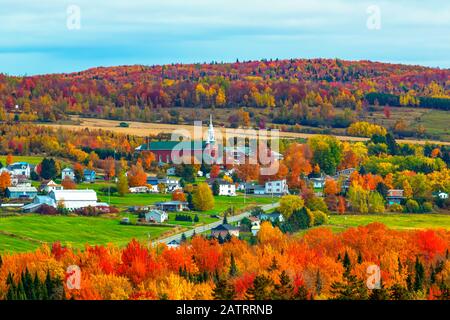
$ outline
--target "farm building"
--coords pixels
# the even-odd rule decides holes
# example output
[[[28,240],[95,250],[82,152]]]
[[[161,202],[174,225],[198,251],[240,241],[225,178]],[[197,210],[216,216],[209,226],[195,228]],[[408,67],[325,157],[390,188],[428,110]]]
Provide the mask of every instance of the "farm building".
[[[30,199],[34,198],[37,194],[38,192],[36,188],[31,186],[18,186],[16,187],[8,187],[6,190],[6,197],[12,199]]]
[[[29,178],[33,169],[31,165],[29,163],[25,162],[17,162],[12,164],[11,164],[4,168],[0,169],[0,171],[4,171],[8,172],[11,176],[24,176],[28,178]]]
[[[55,190],[49,193],[49,196],[54,200],[57,205],[62,205],[69,210],[73,210],[88,207],[95,207],[99,205],[97,202],[97,195],[95,191],[86,189],[88,190]]]

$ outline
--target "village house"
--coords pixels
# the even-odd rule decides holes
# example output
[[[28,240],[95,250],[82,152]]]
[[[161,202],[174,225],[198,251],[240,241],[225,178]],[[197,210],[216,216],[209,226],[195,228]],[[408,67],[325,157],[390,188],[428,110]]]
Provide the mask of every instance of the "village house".
[[[388,190],[386,199],[389,205],[397,204],[401,204],[404,198],[405,200],[404,194],[404,190],[398,189],[391,189],[389,190]]]
[[[39,188],[39,192],[48,193],[49,193],[54,190],[62,190],[64,189],[62,185],[56,183],[52,180],[47,180],[42,182]]]
[[[280,213],[275,212],[273,213],[263,213],[258,216],[258,218],[262,221],[280,222],[284,222],[284,218],[282,214]]]
[[[229,235],[232,236],[239,237],[239,228],[233,226],[229,224],[222,224],[212,229],[211,230],[211,236],[215,238],[219,238],[220,237],[224,239],[225,238]]]
[[[162,223],[168,220],[168,215],[165,211],[159,210],[150,210],[149,212],[145,213],[145,221],[151,223]]]
[[[151,192],[160,192],[159,188],[158,190],[158,185],[163,184],[164,184],[166,188],[165,192],[172,192],[176,190],[182,189],[178,179],[165,177],[167,178],[159,178],[154,176],[150,176],[148,177],[147,178],[147,184],[150,186]]]
[[[96,178],[96,172],[93,170],[88,169],[84,169],[83,173],[84,177],[84,181],[87,182],[94,182]]]
[[[129,190],[130,193],[149,193],[150,191],[150,189],[146,186],[142,186],[138,187],[130,187]]]
[[[38,191],[35,187],[31,186],[19,186],[17,187],[8,187],[6,190],[6,197],[10,199],[31,199],[35,197],[37,195]]]
[[[7,172],[12,176],[25,176],[26,178],[30,178],[32,170],[34,169],[29,163],[25,162],[17,162],[12,164],[11,164],[4,168],[0,169],[0,172],[6,171]]]
[[[265,185],[265,194],[285,195],[289,193],[288,186],[286,180],[284,179],[285,180],[270,181],[266,182]]]
[[[187,202],[177,201],[170,201],[166,202],[158,202],[154,204],[157,209],[163,211],[178,212],[187,211],[189,210]]]
[[[248,218],[251,222],[251,231],[253,236],[256,236],[258,233],[260,229],[261,220],[257,217],[253,216],[251,216]]]
[[[217,195],[224,196],[236,196],[236,185],[233,183],[229,183],[231,182],[221,179],[209,179],[208,181],[208,185],[209,185],[211,189],[216,181],[217,182],[219,186],[219,194]]]
[[[72,180],[74,181],[75,179],[75,173],[73,169],[71,168],[66,168],[62,170],[61,175],[61,179],[63,180],[67,177]]]
[[[176,248],[180,247],[180,241],[176,240],[173,240],[167,243],[167,245],[168,248],[176,249]]]

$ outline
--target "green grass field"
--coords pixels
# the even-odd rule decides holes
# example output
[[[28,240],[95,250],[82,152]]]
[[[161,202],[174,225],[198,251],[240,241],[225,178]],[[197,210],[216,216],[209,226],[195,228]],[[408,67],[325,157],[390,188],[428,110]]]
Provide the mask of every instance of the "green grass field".
[[[27,162],[31,164],[36,165],[40,163],[42,161],[43,157],[39,156],[13,156],[13,162]],[[6,159],[7,155],[0,155],[0,162],[4,165],[6,165]]]
[[[92,217],[43,216],[33,215],[25,215],[3,218],[0,219],[0,230],[19,236],[16,238],[0,234],[0,252],[9,251],[24,251],[31,250],[39,246],[39,242],[29,241],[21,237],[51,243],[59,241],[64,245],[68,245],[77,248],[83,248],[86,243],[93,245],[104,245],[110,243],[121,246],[125,245],[133,238],[143,241],[148,240],[148,235],[153,239],[172,229],[170,227],[158,226],[126,226],[118,224],[120,219]]]
[[[323,226],[331,229],[334,233],[342,232],[351,227],[364,226],[375,222],[379,222],[385,224],[389,228],[397,230],[433,229],[443,229],[450,230],[450,215],[440,214],[386,214],[382,215],[334,215],[330,216],[329,223]],[[297,236],[301,236],[310,230],[310,229],[296,233]]]
[[[110,197],[107,191],[105,192],[99,190],[107,190],[109,184],[113,189],[116,186],[105,182],[98,182],[93,184],[85,183],[78,185],[78,189],[91,189],[96,190],[99,201],[109,203],[112,205],[123,209],[132,206],[146,206],[154,204],[156,202],[167,201],[171,201],[171,194],[128,194],[123,197],[113,193]],[[203,212],[201,213],[209,215],[222,213],[230,207],[234,207],[236,209],[241,209],[250,206],[268,204],[273,200],[269,197],[244,196],[240,194],[235,197],[220,196],[216,196],[214,209]],[[273,201],[277,201],[276,197]]]
[[[390,228],[401,230],[436,228],[442,228],[450,230],[450,215],[436,214],[386,214],[384,215],[336,215],[330,217],[329,224],[337,228],[345,228],[368,224],[374,222],[379,222],[383,223]]]

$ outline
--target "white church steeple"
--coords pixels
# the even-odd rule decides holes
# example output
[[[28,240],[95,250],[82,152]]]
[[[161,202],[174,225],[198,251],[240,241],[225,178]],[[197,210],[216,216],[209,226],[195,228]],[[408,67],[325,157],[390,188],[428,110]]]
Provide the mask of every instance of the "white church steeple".
[[[215,137],[213,123],[212,119],[212,115],[210,113],[210,122],[207,136],[207,140],[206,142],[211,145],[215,144]]]

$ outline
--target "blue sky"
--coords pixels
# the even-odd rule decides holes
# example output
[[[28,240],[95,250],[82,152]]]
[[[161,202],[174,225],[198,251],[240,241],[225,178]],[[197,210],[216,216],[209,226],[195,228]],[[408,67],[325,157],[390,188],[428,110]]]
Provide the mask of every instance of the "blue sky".
[[[248,60],[267,58],[309,58],[320,57],[358,60],[364,59],[450,68],[450,0],[393,0],[389,1],[341,0],[190,0],[67,0],[1,0],[0,5],[0,72],[15,75],[72,72],[98,66],[141,64],[151,65],[178,62],[198,62]],[[80,9],[80,29],[71,30],[67,26],[68,15],[67,10],[73,4]],[[380,10],[381,29],[372,30],[367,27],[367,19],[373,16],[366,10],[375,4]]]

